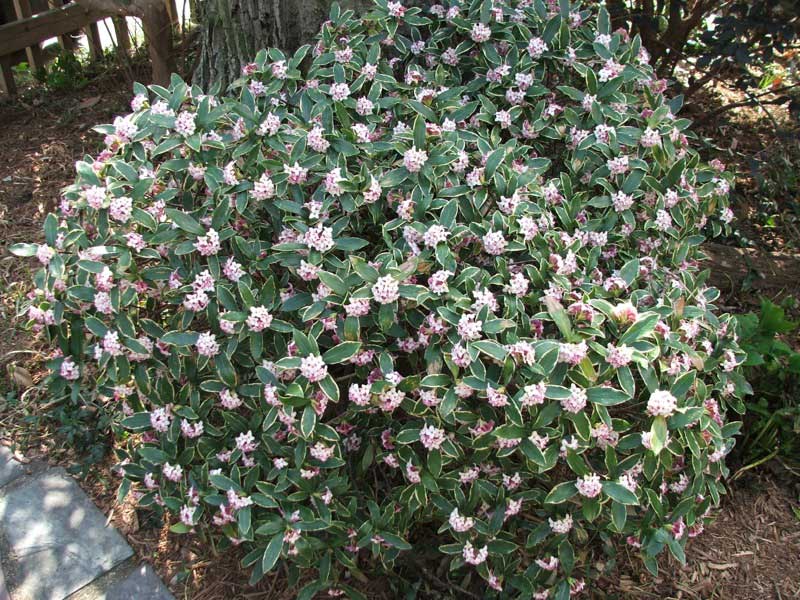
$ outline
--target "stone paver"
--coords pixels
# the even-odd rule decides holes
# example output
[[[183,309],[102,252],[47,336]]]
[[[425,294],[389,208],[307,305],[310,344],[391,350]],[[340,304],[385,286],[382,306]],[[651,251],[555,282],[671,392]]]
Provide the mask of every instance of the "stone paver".
[[[5,583],[4,577],[1,565],[0,566],[0,600],[11,600],[6,588]]]
[[[2,543],[3,568],[7,585],[13,600],[62,600],[134,554],[123,538],[115,529],[106,526],[105,518],[72,478],[61,468],[52,468],[34,477],[18,480],[0,491],[0,532],[3,538]]]
[[[89,585],[68,598],[69,600],[174,600],[174,598],[151,567],[147,564],[122,565]]]
[[[174,600],[173,596],[150,566],[145,564],[137,567],[130,575],[120,582],[110,587],[98,600],[129,600],[135,598],[139,600]]]
[[[4,446],[0,446],[0,487],[4,486],[21,476],[25,474],[25,467],[21,463],[14,459],[11,450]]]

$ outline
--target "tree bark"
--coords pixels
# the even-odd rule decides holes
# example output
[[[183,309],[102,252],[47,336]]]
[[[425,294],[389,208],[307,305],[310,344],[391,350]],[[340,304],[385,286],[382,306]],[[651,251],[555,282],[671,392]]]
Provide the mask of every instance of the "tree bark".
[[[193,5],[193,14],[201,29],[199,55],[193,76],[193,82],[208,90],[212,84],[218,84],[221,91],[240,75],[242,66],[252,61],[258,51],[263,48],[274,47],[290,52],[311,41],[328,14],[332,0],[197,0]],[[343,9],[352,8],[359,9],[368,6],[368,0],[347,0],[340,3]]]
[[[174,57],[172,45],[172,20],[164,2],[147,5],[141,17],[144,33],[148,43],[148,51],[151,62],[153,83],[163,86],[168,86],[171,78],[171,73],[175,70]]]

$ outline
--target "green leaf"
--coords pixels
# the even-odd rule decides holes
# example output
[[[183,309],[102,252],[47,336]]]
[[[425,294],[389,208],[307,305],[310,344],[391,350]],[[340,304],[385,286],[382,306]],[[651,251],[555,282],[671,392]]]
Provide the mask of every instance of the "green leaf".
[[[556,485],[548,494],[544,501],[545,504],[560,504],[572,498],[577,492],[577,488],[574,480]]]
[[[16,256],[21,257],[31,257],[36,255],[39,247],[37,244],[27,243],[16,243],[9,246],[9,251]]]
[[[624,530],[625,523],[627,519],[627,510],[625,505],[612,501],[612,522],[618,533]]]
[[[427,120],[435,123],[438,120],[435,112],[431,109],[420,102],[415,100],[411,100],[407,102],[409,106],[422,117]]]
[[[559,560],[564,571],[568,575],[572,572],[575,562],[575,557],[573,548],[569,541],[566,538],[559,546],[558,550]]]
[[[184,534],[188,533],[193,529],[188,525],[182,522],[178,522],[170,526],[169,530],[173,533],[180,534]]]
[[[598,387],[593,387],[586,390],[588,399],[591,403],[607,406],[613,406],[624,403],[630,399],[627,393],[610,387],[600,386]]]
[[[181,229],[190,233],[200,236],[205,235],[206,231],[198,221],[186,213],[172,208],[167,208],[166,211],[167,216]]]
[[[620,270],[620,276],[625,280],[628,285],[632,284],[634,280],[635,280],[639,273],[639,263],[638,259],[632,259],[626,263]]]
[[[319,271],[318,274],[319,279],[335,293],[343,296],[348,292],[349,288],[341,278],[335,274],[324,271]]]
[[[301,433],[303,437],[307,439],[310,438],[314,431],[317,420],[317,416],[315,411],[312,406],[307,406],[303,412],[301,420]]]
[[[214,359],[214,361],[217,373],[222,381],[230,388],[235,388],[237,384],[237,375],[236,371],[227,355],[223,353],[219,353]]]
[[[632,492],[620,484],[613,481],[603,481],[602,486],[603,492],[609,497],[620,504],[627,505],[638,505],[639,501],[635,493]]]
[[[388,304],[381,304],[378,314],[380,329],[385,332],[390,330],[395,321],[397,306],[396,301]]]
[[[696,371],[691,370],[679,377],[671,387],[670,391],[677,399],[682,400],[686,395],[694,384],[696,379]]]
[[[631,194],[638,189],[644,176],[646,173],[645,171],[637,169],[632,171],[626,178],[624,182],[622,187],[623,191],[627,194]]]
[[[485,177],[487,181],[492,178],[497,168],[503,161],[506,151],[504,146],[493,151],[487,158],[485,166]]]
[[[252,516],[251,507],[247,506],[248,507],[244,507],[237,512],[237,518],[239,533],[240,537],[246,537],[251,527],[251,520]]]
[[[605,7],[601,6],[598,12],[598,32],[602,34],[610,34],[609,18],[609,14]]]
[[[45,219],[44,224],[44,231],[47,244],[55,247],[58,230],[58,221],[54,213],[49,213]]]
[[[86,327],[91,333],[100,338],[104,337],[108,331],[108,327],[101,321],[97,318],[92,316],[88,316],[84,322]]]
[[[150,446],[142,446],[137,449],[139,454],[143,459],[156,464],[164,464],[170,459],[169,455],[161,449]]]
[[[161,338],[161,342],[169,345],[186,346],[194,345],[197,341],[199,337],[199,333],[193,332],[171,331],[164,334]]]
[[[491,554],[510,554],[518,550],[519,546],[511,541],[500,539],[495,539],[488,542],[487,546]],[[501,507],[494,509],[502,514],[504,509]]]
[[[368,246],[369,242],[363,239],[351,237],[343,237],[335,240],[335,247],[346,252],[352,252]]]
[[[209,477],[209,481],[212,485],[225,492],[232,489],[240,493],[242,490],[241,486],[228,477],[221,474],[211,474]]]
[[[426,125],[425,118],[421,115],[417,115],[414,124],[414,129],[413,133],[414,139],[414,146],[419,150],[424,150],[426,146]]]
[[[419,441],[420,429],[404,429],[397,434],[395,441],[400,444],[410,444]]]
[[[668,433],[668,429],[666,420],[662,415],[654,418],[651,428],[651,447],[654,454],[658,455],[666,445]]]
[[[628,328],[623,335],[619,338],[620,344],[630,345],[634,342],[651,335],[660,317],[658,313],[652,312],[648,312],[640,315],[636,322]]]
[[[321,356],[326,364],[336,364],[345,362],[358,353],[361,347],[361,342],[355,341],[345,341],[330,349]]]
[[[420,382],[420,387],[444,387],[448,386],[453,382],[450,376],[443,374],[432,374],[424,377]]]
[[[690,407],[680,408],[675,414],[670,417],[668,422],[670,429],[682,429],[699,420],[705,413],[705,408],[701,406],[699,407]]]
[[[323,380],[319,382],[320,387],[323,392],[328,398],[334,402],[339,402],[339,390],[338,386],[335,382],[329,373]]]
[[[123,427],[132,431],[144,431],[152,428],[149,412],[139,412],[123,419],[120,423]]]
[[[371,283],[375,283],[380,276],[379,272],[362,258],[354,255],[350,255],[350,262],[359,277],[366,282]]]
[[[384,540],[388,544],[400,550],[411,550],[412,546],[408,542],[396,535],[391,533],[385,532],[381,532],[380,535]]]
[[[531,442],[531,440],[526,438],[521,442],[520,447],[525,456],[534,463],[539,466],[544,466],[546,462],[545,456],[539,448]]]
[[[561,333],[568,341],[572,341],[574,336],[573,335],[571,323],[569,316],[565,308],[556,299],[545,295],[544,300],[548,313],[558,328]]]
[[[505,348],[496,342],[489,340],[480,340],[471,343],[471,345],[484,353],[499,361],[504,361],[507,355]]]
[[[524,427],[512,424],[505,424],[496,428],[491,432],[499,439],[518,439],[524,437],[528,432]]]
[[[281,532],[273,536],[266,548],[262,557],[261,568],[263,573],[266,573],[272,570],[276,564],[283,548],[283,540],[284,534]]]

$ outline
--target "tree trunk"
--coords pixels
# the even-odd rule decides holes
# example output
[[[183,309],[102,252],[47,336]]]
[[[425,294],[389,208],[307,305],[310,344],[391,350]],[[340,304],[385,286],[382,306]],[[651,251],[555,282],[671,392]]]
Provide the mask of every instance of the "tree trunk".
[[[332,0],[197,0],[193,6],[193,15],[201,30],[199,57],[193,75],[193,82],[208,90],[212,84],[218,84],[222,90],[240,75],[242,66],[252,61],[256,53],[262,48],[277,47],[290,53],[300,46],[311,41],[322,23],[327,17]],[[368,0],[347,0],[340,3],[343,8],[363,8],[369,4]]]
[[[166,3],[160,2],[146,7],[141,18],[143,28],[148,44],[148,51],[151,62],[153,83],[163,86],[169,86],[171,74],[175,70],[174,57],[172,49],[172,20],[167,9]]]

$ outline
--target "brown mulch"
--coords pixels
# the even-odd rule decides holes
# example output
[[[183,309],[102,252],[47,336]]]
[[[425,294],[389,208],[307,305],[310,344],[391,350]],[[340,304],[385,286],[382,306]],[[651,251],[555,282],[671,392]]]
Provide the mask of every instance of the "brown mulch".
[[[707,600],[755,600],[800,598],[800,480],[784,480],[785,474],[766,472],[771,470],[768,465],[763,471],[734,482],[715,519],[701,535],[689,541],[686,548],[687,564],[682,566],[670,557],[661,556],[661,573],[654,580],[636,560],[622,566],[617,589],[626,598],[663,598]]]
[[[759,207],[758,176],[767,176],[778,160],[788,156],[800,156],[800,124],[788,109],[788,104],[763,106],[742,106],[723,112],[714,118],[704,121],[703,116],[708,111],[744,100],[744,94],[719,84],[701,89],[692,98],[680,115],[698,120],[699,125],[692,130],[711,144],[714,149],[704,151],[704,156],[720,158],[736,173],[736,185],[731,197],[731,207],[736,216],[735,225],[740,235],[746,242],[759,250],[770,252],[796,252],[800,247],[800,231],[793,216],[799,197],[773,197],[778,213],[776,222],[767,222]]]

